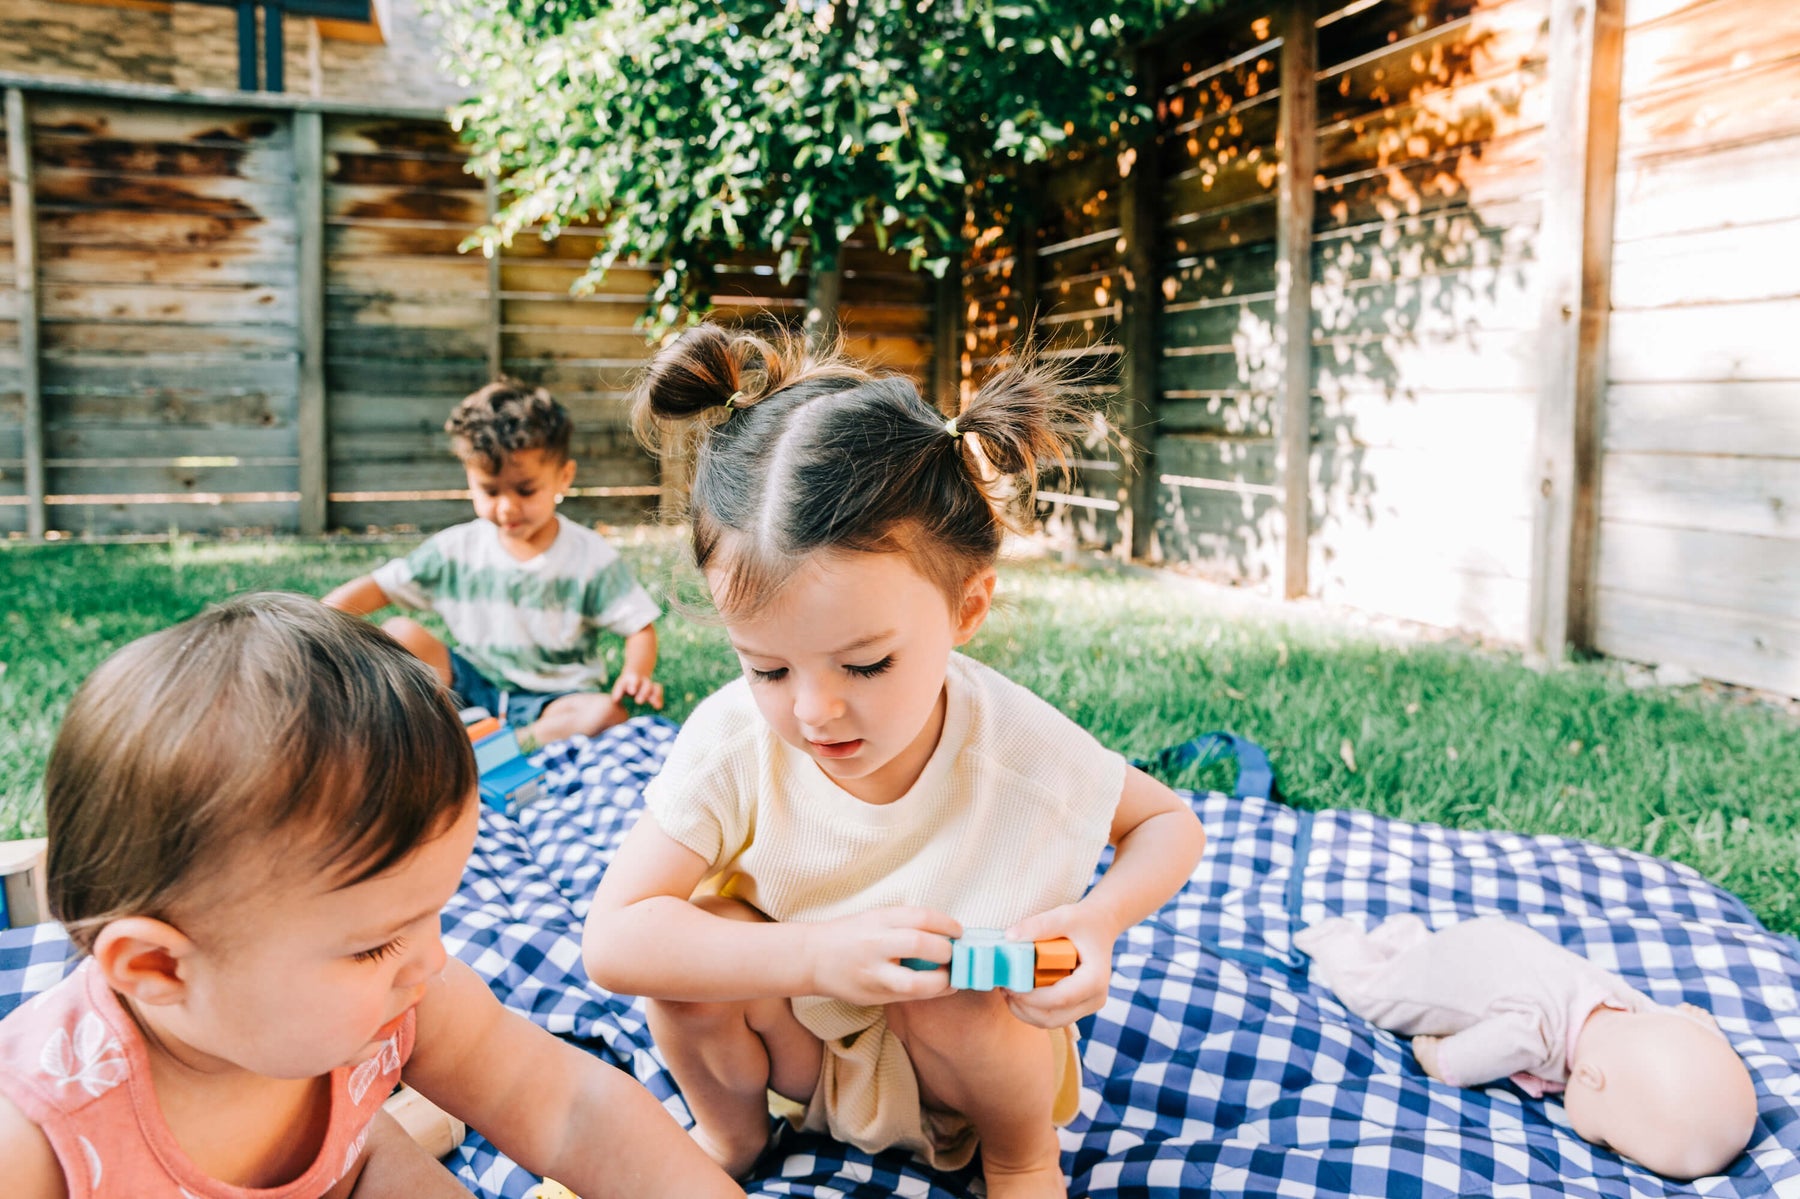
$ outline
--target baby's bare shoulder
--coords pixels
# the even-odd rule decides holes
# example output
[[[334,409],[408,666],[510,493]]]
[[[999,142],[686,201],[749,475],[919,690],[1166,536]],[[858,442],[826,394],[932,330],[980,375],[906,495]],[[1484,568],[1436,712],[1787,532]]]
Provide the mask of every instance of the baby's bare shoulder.
[[[5,1161],[9,1195],[22,1199],[66,1199],[68,1193],[61,1165],[48,1139],[40,1127],[4,1095],[0,1093],[0,1161]]]

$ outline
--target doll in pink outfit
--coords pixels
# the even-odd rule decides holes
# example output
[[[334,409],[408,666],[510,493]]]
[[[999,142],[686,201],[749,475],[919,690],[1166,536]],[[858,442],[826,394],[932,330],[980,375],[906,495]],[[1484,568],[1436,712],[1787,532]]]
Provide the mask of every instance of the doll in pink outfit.
[[[1334,991],[1348,1009],[1384,1029],[1411,1037],[1415,1056],[1427,1075],[1452,1085],[1478,1087],[1509,1078],[1533,1097],[1560,1092],[1574,1131],[1593,1144],[1617,1151],[1661,1175],[1685,1180],[1721,1171],[1744,1150],[1757,1117],[1756,1093],[1745,1066],[1708,1013],[1692,1005],[1662,1007],[1618,977],[1554,943],[1528,927],[1502,917],[1482,917],[1432,932],[1417,915],[1396,915],[1366,933],[1356,921],[1337,917],[1297,933],[1294,945],[1312,957],[1311,978]]]
[[[437,1199],[468,1194],[381,1109],[400,1078],[530,1169],[566,1179],[585,1196],[731,1196],[739,1192],[635,1079],[504,1009],[473,970],[445,955],[438,914],[456,890],[476,834],[478,805],[473,751],[445,688],[389,635],[303,596],[249,595],[126,646],[90,676],[67,710],[45,778],[50,906],[84,958],[71,975],[0,1021],[0,1191],[9,1199],[332,1199],[384,1195]]]

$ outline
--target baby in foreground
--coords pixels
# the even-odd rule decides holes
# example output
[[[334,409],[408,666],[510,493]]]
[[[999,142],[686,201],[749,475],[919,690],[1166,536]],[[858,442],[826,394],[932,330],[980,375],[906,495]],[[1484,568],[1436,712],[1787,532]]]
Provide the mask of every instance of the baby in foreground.
[[[1610,973],[1522,924],[1498,916],[1474,919],[1431,932],[1419,917],[1408,914],[1390,918],[1368,933],[1350,919],[1335,918],[1297,933],[1294,945],[1312,957],[1311,978],[1335,991],[1347,1008],[1380,1027],[1412,1038],[1414,1054],[1427,1075],[1454,1086],[1479,1086],[1509,1078],[1534,1097],[1559,1091],[1576,1134],[1670,1178],[1689,1179],[1720,1172],[1745,1149],[1757,1119],[1757,1098],[1748,1071],[1709,1013],[1691,1005],[1664,1008]]]
[[[532,1171],[565,1179],[586,1198],[741,1194],[643,1088],[628,1076],[505,1010],[468,966],[445,957],[438,914],[457,887],[476,832],[473,752],[446,691],[422,664],[375,627],[301,596],[249,595],[122,648],[89,678],[68,708],[45,778],[50,904],[84,958],[70,976],[0,1021],[0,1170],[7,1199],[234,1199],[251,1194],[282,1199],[405,1194],[409,1199],[468,1198],[451,1175],[417,1148],[380,1107],[400,1077]]]

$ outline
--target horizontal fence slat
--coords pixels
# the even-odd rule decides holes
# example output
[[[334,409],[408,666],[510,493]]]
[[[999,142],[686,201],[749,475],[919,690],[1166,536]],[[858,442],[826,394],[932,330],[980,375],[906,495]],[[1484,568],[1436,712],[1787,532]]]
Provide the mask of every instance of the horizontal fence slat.
[[[1740,457],[1705,457],[1677,454],[1612,454],[1606,455],[1602,469],[1601,519],[1614,525],[1629,524],[1800,541],[1800,458]],[[1788,601],[1800,612],[1799,591]]]
[[[1800,537],[1771,538],[1707,529],[1660,528],[1603,521],[1598,579],[1603,591],[1722,610],[1745,616],[1793,622],[1797,616],[1794,598],[1800,585]]]
[[[1602,427],[1605,447],[1608,451],[1781,456],[1800,459],[1800,388],[1791,383],[1757,382],[1713,382],[1702,385],[1659,383],[1609,385]]]
[[[1695,605],[1640,595],[1602,586],[1599,591],[1596,612],[1596,648],[1613,656],[1647,662],[1680,665],[1711,678],[1790,695],[1800,694],[1800,622],[1757,614],[1747,614],[1711,605]]]

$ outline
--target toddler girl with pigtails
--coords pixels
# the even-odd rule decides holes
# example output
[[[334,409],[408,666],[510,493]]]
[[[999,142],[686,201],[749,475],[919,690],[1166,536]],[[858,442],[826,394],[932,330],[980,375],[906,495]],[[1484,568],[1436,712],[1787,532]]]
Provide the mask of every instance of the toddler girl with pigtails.
[[[659,441],[697,441],[690,507],[694,554],[745,674],[699,704],[646,793],[647,811],[597,888],[585,933],[586,967],[601,986],[649,998],[650,1027],[696,1120],[692,1135],[729,1173],[743,1177],[768,1141],[770,1092],[793,1102],[796,1122],[872,1152],[902,1146],[941,1170],[965,1165],[979,1143],[989,1196],[1065,1196],[1056,1126],[1075,1116],[1080,1080],[1073,1023],[1105,1003],[1115,938],[1163,904],[1192,873],[1205,837],[1187,804],[1030,692],[960,653],[991,609],[1009,485],[1031,497],[1039,463],[1063,457],[1074,405],[1051,374],[1029,366],[998,374],[949,422],[903,377],[878,377],[840,358],[707,325],[688,331],[653,361],[636,402],[639,425]],[[918,972],[902,960],[950,961],[951,939],[974,927],[1000,928],[1012,940],[1069,937],[1081,962],[1067,979],[1027,993],[951,991],[947,969]],[[1088,889],[1105,844],[1116,847],[1114,865]]]

